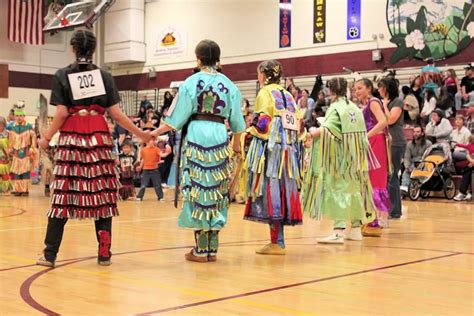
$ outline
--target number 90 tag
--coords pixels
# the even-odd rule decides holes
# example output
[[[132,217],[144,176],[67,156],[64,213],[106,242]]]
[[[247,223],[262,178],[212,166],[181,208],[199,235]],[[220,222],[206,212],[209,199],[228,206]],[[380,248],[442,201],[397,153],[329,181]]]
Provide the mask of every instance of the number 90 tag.
[[[282,111],[281,114],[282,123],[284,128],[290,130],[299,131],[299,121],[297,118],[296,113],[294,113],[286,111]]]

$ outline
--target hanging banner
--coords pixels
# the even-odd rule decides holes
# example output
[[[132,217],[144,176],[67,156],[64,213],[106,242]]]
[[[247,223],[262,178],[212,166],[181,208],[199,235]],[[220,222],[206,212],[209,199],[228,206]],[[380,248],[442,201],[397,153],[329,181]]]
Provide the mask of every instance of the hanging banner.
[[[361,38],[361,0],[347,0],[347,40],[353,40]]]
[[[313,43],[315,44],[320,43],[324,43],[326,40],[326,0],[314,0],[314,6],[313,11],[314,15],[313,24]]]
[[[291,4],[291,0],[280,0],[279,7],[280,18],[279,29],[279,47],[284,48],[291,47],[291,8],[292,10]]]

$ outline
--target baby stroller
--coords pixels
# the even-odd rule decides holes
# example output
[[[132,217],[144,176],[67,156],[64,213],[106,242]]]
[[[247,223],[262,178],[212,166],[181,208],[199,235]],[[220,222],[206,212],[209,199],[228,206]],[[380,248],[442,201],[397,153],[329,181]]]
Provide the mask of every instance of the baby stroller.
[[[409,198],[413,201],[417,200],[419,197],[426,198],[429,196],[431,191],[443,191],[446,198],[450,200],[454,198],[456,190],[454,181],[452,178],[454,171],[451,154],[451,144],[447,143],[436,143],[429,147],[425,152],[421,161],[412,172],[410,176],[410,182],[408,188],[408,192]]]

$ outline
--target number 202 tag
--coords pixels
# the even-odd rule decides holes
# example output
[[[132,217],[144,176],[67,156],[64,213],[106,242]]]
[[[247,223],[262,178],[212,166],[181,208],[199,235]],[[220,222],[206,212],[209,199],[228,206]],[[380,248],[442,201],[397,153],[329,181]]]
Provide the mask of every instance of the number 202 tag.
[[[297,118],[296,113],[294,113],[286,111],[282,111],[281,113],[282,123],[284,128],[286,129],[298,131],[299,129],[298,119]]]
[[[74,100],[79,100],[107,94],[106,93],[103,80],[100,69],[96,69],[96,70],[74,73],[68,75],[68,77]]]

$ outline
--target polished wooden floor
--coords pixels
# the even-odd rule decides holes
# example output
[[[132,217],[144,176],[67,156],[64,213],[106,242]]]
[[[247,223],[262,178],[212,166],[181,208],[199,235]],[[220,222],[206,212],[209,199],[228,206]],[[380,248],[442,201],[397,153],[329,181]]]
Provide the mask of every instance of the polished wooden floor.
[[[401,220],[390,222],[391,226],[381,238],[367,238],[360,242],[351,241],[339,246],[317,245],[315,239],[329,232],[329,223],[306,219],[304,226],[286,228],[287,256],[259,256],[254,253],[255,248],[265,244],[268,239],[267,226],[242,220],[242,205],[233,204],[229,213],[229,223],[221,234],[221,246],[217,262],[204,264],[185,262],[184,255],[193,243],[192,232],[177,228],[178,210],[174,209],[171,202],[157,202],[150,188],[143,202],[129,201],[120,203],[121,216],[113,220],[113,264],[107,268],[96,264],[96,245],[93,223],[89,221],[69,221],[55,270],[33,265],[42,250],[46,221],[45,213],[50,200],[42,196],[37,185],[29,197],[0,197],[0,315],[38,315],[43,314],[84,315],[147,315],[164,313],[174,315],[474,315],[474,258],[473,253],[474,203],[457,203],[441,199],[404,203],[404,215]],[[172,192],[167,192],[167,198],[171,198]]]

